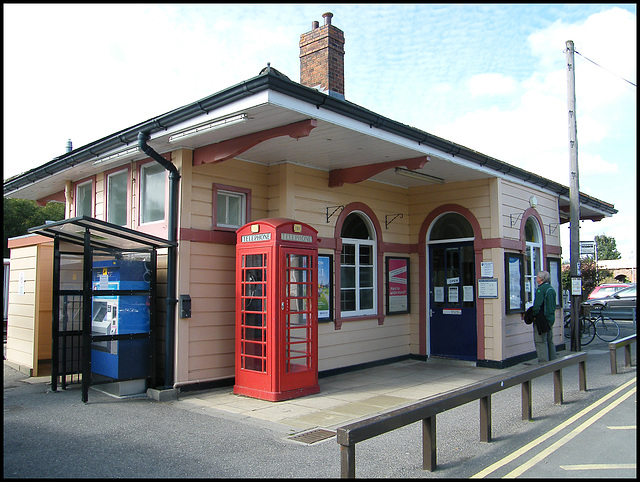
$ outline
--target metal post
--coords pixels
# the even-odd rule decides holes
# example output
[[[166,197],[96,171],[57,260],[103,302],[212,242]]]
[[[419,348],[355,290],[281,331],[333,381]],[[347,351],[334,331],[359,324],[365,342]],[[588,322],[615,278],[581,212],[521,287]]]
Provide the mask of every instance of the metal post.
[[[572,40],[566,41],[568,99],[569,140],[570,154],[570,267],[571,289],[571,351],[581,351],[581,345],[579,333],[579,310],[582,299],[581,289],[580,254],[579,221],[580,217],[579,188],[578,153],[575,83],[574,44]],[[580,285],[580,294],[574,294],[574,282]]]
[[[579,387],[580,391],[586,391],[587,389],[586,368],[586,361],[583,361],[579,363]]]
[[[491,395],[486,395],[488,396],[480,398],[480,441],[485,442],[491,442]]]
[[[562,374],[562,370],[560,369],[555,371],[553,375],[554,383],[554,404],[563,404],[563,389]]]
[[[522,420],[532,420],[532,380],[527,380],[521,384],[521,388],[522,398],[521,402],[522,408]]]
[[[340,445],[341,463],[341,478],[355,478],[355,445],[352,444],[347,446],[343,445]]]
[[[60,303],[60,263],[59,236],[57,233],[54,238],[54,254],[53,277],[53,285],[52,289],[53,293],[52,304],[52,359],[51,388],[53,392],[57,391],[57,383],[59,368],[59,321],[60,311],[59,307]]]
[[[436,416],[435,415],[422,420],[423,451],[423,470],[435,471],[436,467]]]
[[[91,281],[92,269],[92,260],[93,260],[90,235],[90,230],[86,228],[84,236],[83,284],[83,304],[82,327],[82,402],[88,403],[88,392],[91,381],[91,346],[92,314],[92,285]]]

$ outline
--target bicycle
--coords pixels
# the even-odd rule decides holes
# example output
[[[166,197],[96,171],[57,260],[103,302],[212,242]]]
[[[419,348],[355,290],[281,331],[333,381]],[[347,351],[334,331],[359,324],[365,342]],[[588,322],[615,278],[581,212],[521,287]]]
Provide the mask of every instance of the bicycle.
[[[588,345],[596,336],[601,340],[605,342],[611,342],[618,338],[620,333],[620,327],[616,321],[603,315],[602,309],[594,308],[588,305],[582,307],[585,314],[581,316],[579,320],[580,324],[579,329],[581,345]],[[564,328],[565,338],[571,339],[571,315],[569,312],[564,319]]]
[[[579,323],[579,330],[581,346],[586,346],[596,337],[595,323],[593,323],[589,317],[581,316],[578,321]],[[571,322],[571,315],[569,312],[564,319],[564,333],[565,339],[570,340],[572,339]]]

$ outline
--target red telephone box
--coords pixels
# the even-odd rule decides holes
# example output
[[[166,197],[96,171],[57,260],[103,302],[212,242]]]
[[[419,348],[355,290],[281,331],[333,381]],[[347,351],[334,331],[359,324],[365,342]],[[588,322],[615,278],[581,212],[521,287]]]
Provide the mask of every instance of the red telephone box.
[[[319,392],[318,378],[317,263],[317,231],[310,226],[290,219],[272,218],[250,223],[237,230],[236,267],[236,321],[235,380],[234,393],[271,401],[285,400]]]

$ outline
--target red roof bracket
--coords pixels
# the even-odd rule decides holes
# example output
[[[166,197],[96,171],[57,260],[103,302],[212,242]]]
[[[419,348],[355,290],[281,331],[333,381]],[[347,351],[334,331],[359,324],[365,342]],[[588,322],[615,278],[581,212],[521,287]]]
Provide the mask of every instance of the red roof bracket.
[[[423,167],[429,160],[428,155],[414,158],[371,164],[340,169],[331,170],[329,174],[329,187],[340,187],[345,183],[357,183],[370,178],[389,169],[403,166],[411,170],[415,170]]]
[[[317,125],[317,120],[311,119],[258,132],[223,141],[195,149],[193,157],[193,165],[205,164],[222,162],[233,158],[260,143],[276,137],[287,136],[296,139],[303,137],[307,137],[310,133]]]

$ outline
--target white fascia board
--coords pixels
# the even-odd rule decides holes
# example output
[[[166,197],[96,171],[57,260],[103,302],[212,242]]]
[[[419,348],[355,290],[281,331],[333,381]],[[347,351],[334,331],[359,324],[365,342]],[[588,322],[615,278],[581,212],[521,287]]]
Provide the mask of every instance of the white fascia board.
[[[317,107],[301,100],[293,98],[281,93],[273,91],[269,91],[269,103],[287,109],[303,114],[311,118],[321,120],[348,129],[411,149],[413,149],[420,153],[437,155],[439,157],[443,157],[444,153],[420,144],[416,142],[378,128],[369,126],[370,125],[356,120],[324,108],[321,106]]]
[[[168,137],[176,133],[216,119],[225,117],[241,113],[247,110],[264,104],[268,102],[268,91],[262,91],[257,93],[240,99],[206,112],[203,111],[201,115],[195,116],[188,120],[172,126],[166,130],[152,134],[151,140]]]

